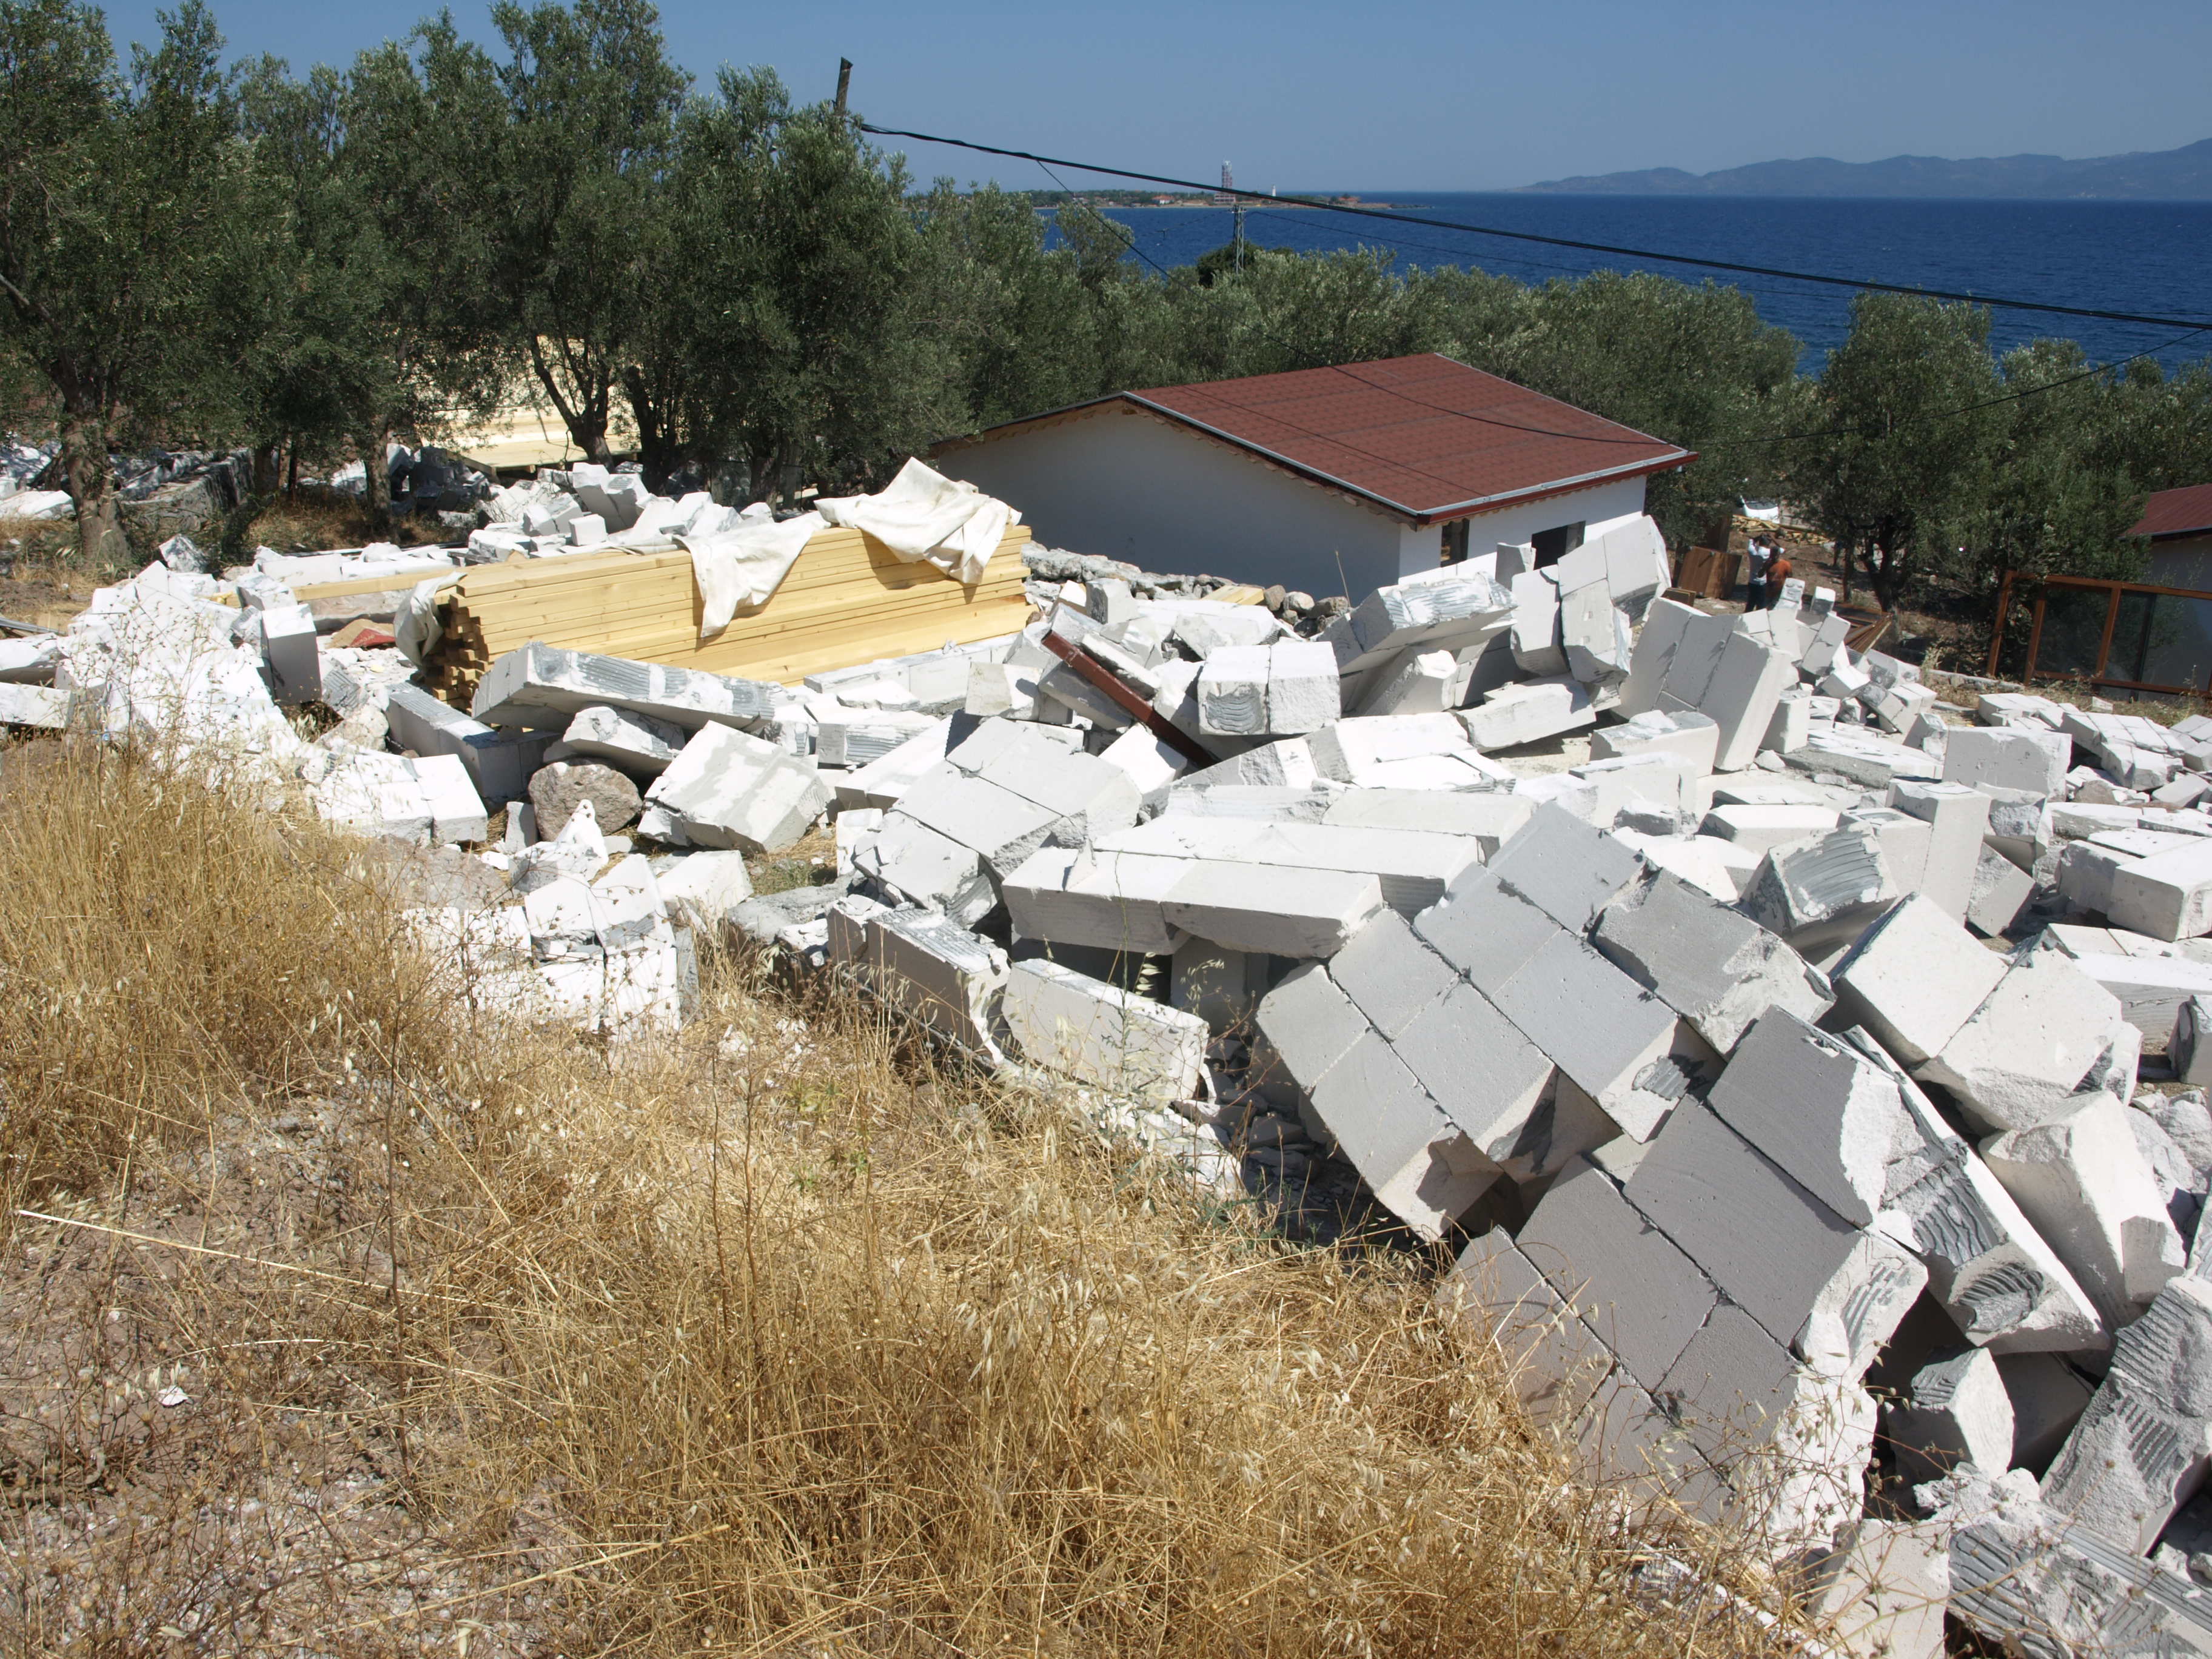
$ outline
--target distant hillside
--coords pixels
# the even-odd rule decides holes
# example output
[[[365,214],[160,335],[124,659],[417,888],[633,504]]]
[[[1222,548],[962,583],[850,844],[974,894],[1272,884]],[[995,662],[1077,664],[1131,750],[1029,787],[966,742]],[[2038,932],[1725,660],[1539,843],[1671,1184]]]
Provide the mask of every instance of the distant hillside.
[[[1826,158],[1767,161],[1701,174],[1664,167],[1553,180],[1522,187],[1534,192],[1801,197],[2212,199],[2212,138],[2172,150],[2076,160],[2039,155],[1955,160],[1904,155],[1869,163],[1849,163]]]

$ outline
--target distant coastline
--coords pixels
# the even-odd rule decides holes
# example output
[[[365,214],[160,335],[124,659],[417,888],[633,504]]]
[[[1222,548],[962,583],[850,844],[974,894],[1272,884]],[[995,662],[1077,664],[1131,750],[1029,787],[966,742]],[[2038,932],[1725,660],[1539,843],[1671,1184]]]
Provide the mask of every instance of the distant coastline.
[[[1554,179],[1522,186],[1517,193],[1639,196],[1692,196],[2016,200],[2212,201],[2212,137],[2173,150],[2075,160],[2041,155],[1957,160],[1905,155],[1857,164],[1822,157],[1761,162],[1699,174],[1670,167]]]

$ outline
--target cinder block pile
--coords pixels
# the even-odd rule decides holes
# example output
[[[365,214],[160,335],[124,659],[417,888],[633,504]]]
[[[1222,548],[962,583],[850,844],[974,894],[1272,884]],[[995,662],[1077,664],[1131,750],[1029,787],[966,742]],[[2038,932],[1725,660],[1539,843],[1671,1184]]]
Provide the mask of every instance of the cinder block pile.
[[[532,645],[493,664],[464,714],[360,650],[301,649],[275,572],[240,579],[234,610],[211,578],[158,566],[100,597],[66,637],[0,653],[0,692],[112,736],[161,734],[196,766],[244,768],[349,828],[416,843],[481,842],[502,807],[506,837],[469,863],[483,880],[415,920],[465,992],[521,1013],[635,1034],[684,1017],[695,933],[749,936],[879,1002],[980,1062],[1054,1079],[1107,1128],[1265,1201],[1313,1236],[1375,1224],[1456,1251],[1443,1297],[1471,1341],[1496,1350],[1534,1422],[1635,1511],[1665,1504],[1743,1528],[1778,1562],[1825,1561],[1800,1587],[1825,1607],[1893,1567],[1925,1589],[1917,1620],[1882,1579],[1854,1651],[1936,1652],[1929,1596],[1998,1640],[2023,1616],[2165,1651],[2211,1650],[2212,1517],[2212,1268],[2200,1225],[2212,1172],[2212,719],[2172,726],[1990,693],[1969,725],[1899,659],[1853,652],[1824,591],[1752,616],[1715,616],[1668,599],[1657,532],[1640,516],[1604,526],[1552,566],[1516,548],[1341,602],[1228,603],[1210,585],[1040,550],[1020,634],[771,685]],[[628,534],[660,532],[620,478],[569,480],[571,498],[495,496],[491,511]],[[826,828],[816,884],[755,896],[745,855],[784,854]],[[310,743],[278,709],[307,689],[343,718]]]

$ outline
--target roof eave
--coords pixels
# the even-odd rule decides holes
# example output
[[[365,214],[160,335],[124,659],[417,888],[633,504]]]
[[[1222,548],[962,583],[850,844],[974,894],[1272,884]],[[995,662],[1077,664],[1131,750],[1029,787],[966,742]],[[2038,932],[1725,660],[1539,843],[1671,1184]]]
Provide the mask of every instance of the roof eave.
[[[1416,522],[1425,526],[1478,517],[1509,506],[1519,505],[1613,482],[1679,469],[1698,460],[1698,453],[1680,450],[1665,456],[1601,470],[1536,486],[1425,511],[1413,515]]]

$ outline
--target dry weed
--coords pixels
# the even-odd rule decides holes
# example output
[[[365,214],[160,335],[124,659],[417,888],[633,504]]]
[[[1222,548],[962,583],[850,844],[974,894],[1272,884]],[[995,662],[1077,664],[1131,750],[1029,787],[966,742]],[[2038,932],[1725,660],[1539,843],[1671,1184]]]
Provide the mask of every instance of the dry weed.
[[[950,1069],[851,1006],[775,998],[731,961],[708,961],[706,1017],[678,1039],[623,1048],[499,1025],[428,997],[395,928],[392,865],[316,830],[177,785],[131,758],[52,747],[0,753],[0,1080],[11,1212],[0,1315],[27,1336],[0,1371],[0,1638],[10,1651],[868,1654],[1627,1655],[1752,1650],[1769,1642],[1713,1601],[1669,1607],[1635,1591],[1650,1540],[1624,1533],[1527,1430],[1495,1373],[1448,1336],[1418,1261],[1292,1250],[1108,1153],[1054,1109]]]
[[[405,517],[380,530],[373,527],[360,498],[319,486],[303,486],[297,490],[272,496],[246,520],[239,534],[244,556],[250,557],[252,549],[264,545],[288,554],[358,548],[373,540],[390,540],[403,545],[437,544],[447,538],[434,520]]]

